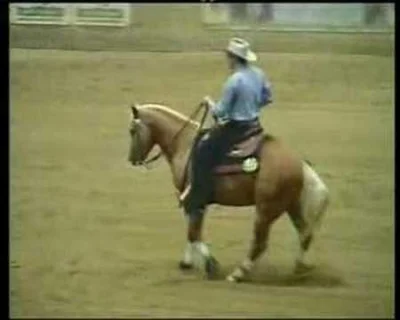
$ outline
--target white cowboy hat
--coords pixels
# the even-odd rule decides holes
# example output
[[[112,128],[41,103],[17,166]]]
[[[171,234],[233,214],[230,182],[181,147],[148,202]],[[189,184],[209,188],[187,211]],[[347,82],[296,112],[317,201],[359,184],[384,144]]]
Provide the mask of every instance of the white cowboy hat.
[[[250,44],[246,41],[240,38],[232,38],[229,43],[227,49],[226,47],[226,51],[249,62],[253,62],[257,60],[257,56],[254,52],[250,50]]]

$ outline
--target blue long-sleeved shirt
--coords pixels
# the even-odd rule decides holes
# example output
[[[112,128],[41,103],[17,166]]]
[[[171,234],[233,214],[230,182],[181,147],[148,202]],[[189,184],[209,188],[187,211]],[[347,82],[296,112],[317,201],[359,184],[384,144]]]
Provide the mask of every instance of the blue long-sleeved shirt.
[[[272,101],[272,95],[270,85],[268,80],[260,68],[253,66],[246,66],[238,69],[228,78],[224,86],[223,93],[221,99],[213,106],[211,110],[215,117],[220,121],[225,121],[234,120],[239,121],[252,120],[258,118],[261,108],[265,106]]]

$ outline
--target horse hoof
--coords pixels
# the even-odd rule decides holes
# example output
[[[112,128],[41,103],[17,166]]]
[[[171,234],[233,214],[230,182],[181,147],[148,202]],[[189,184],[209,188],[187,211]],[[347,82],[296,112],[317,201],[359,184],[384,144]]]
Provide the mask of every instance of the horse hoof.
[[[208,258],[205,263],[205,269],[208,281],[209,280],[213,280],[217,278],[219,271],[219,264],[217,260],[213,257],[212,256]]]
[[[228,275],[226,279],[228,282],[234,283],[238,283],[242,280],[232,275]]]
[[[192,263],[188,263],[183,261],[180,261],[179,264],[179,269],[182,270],[189,270],[193,269],[193,265]]]

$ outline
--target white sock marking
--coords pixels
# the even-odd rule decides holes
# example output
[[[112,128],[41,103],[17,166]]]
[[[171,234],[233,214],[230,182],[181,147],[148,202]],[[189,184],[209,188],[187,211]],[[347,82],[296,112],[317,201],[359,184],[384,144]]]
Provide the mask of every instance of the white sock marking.
[[[242,267],[246,269],[248,271],[249,271],[253,268],[254,264],[254,262],[247,258],[242,262]]]
[[[195,242],[194,241],[193,246],[197,252],[201,254],[202,256],[206,258],[210,256],[210,252],[208,246],[203,242],[198,241],[200,242]]]
[[[184,255],[183,261],[188,264],[192,264],[193,262],[193,247],[191,243],[187,243],[185,250]]]

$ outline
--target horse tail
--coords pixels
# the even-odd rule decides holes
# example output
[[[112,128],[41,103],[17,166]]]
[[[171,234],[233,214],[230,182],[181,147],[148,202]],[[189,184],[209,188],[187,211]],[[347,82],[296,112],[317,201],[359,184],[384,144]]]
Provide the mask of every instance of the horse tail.
[[[329,191],[326,185],[314,170],[309,162],[305,161],[303,164],[303,171],[304,183],[300,198],[301,212],[309,227],[308,233],[311,234],[318,230],[321,224],[322,218],[326,210],[329,203]]]

